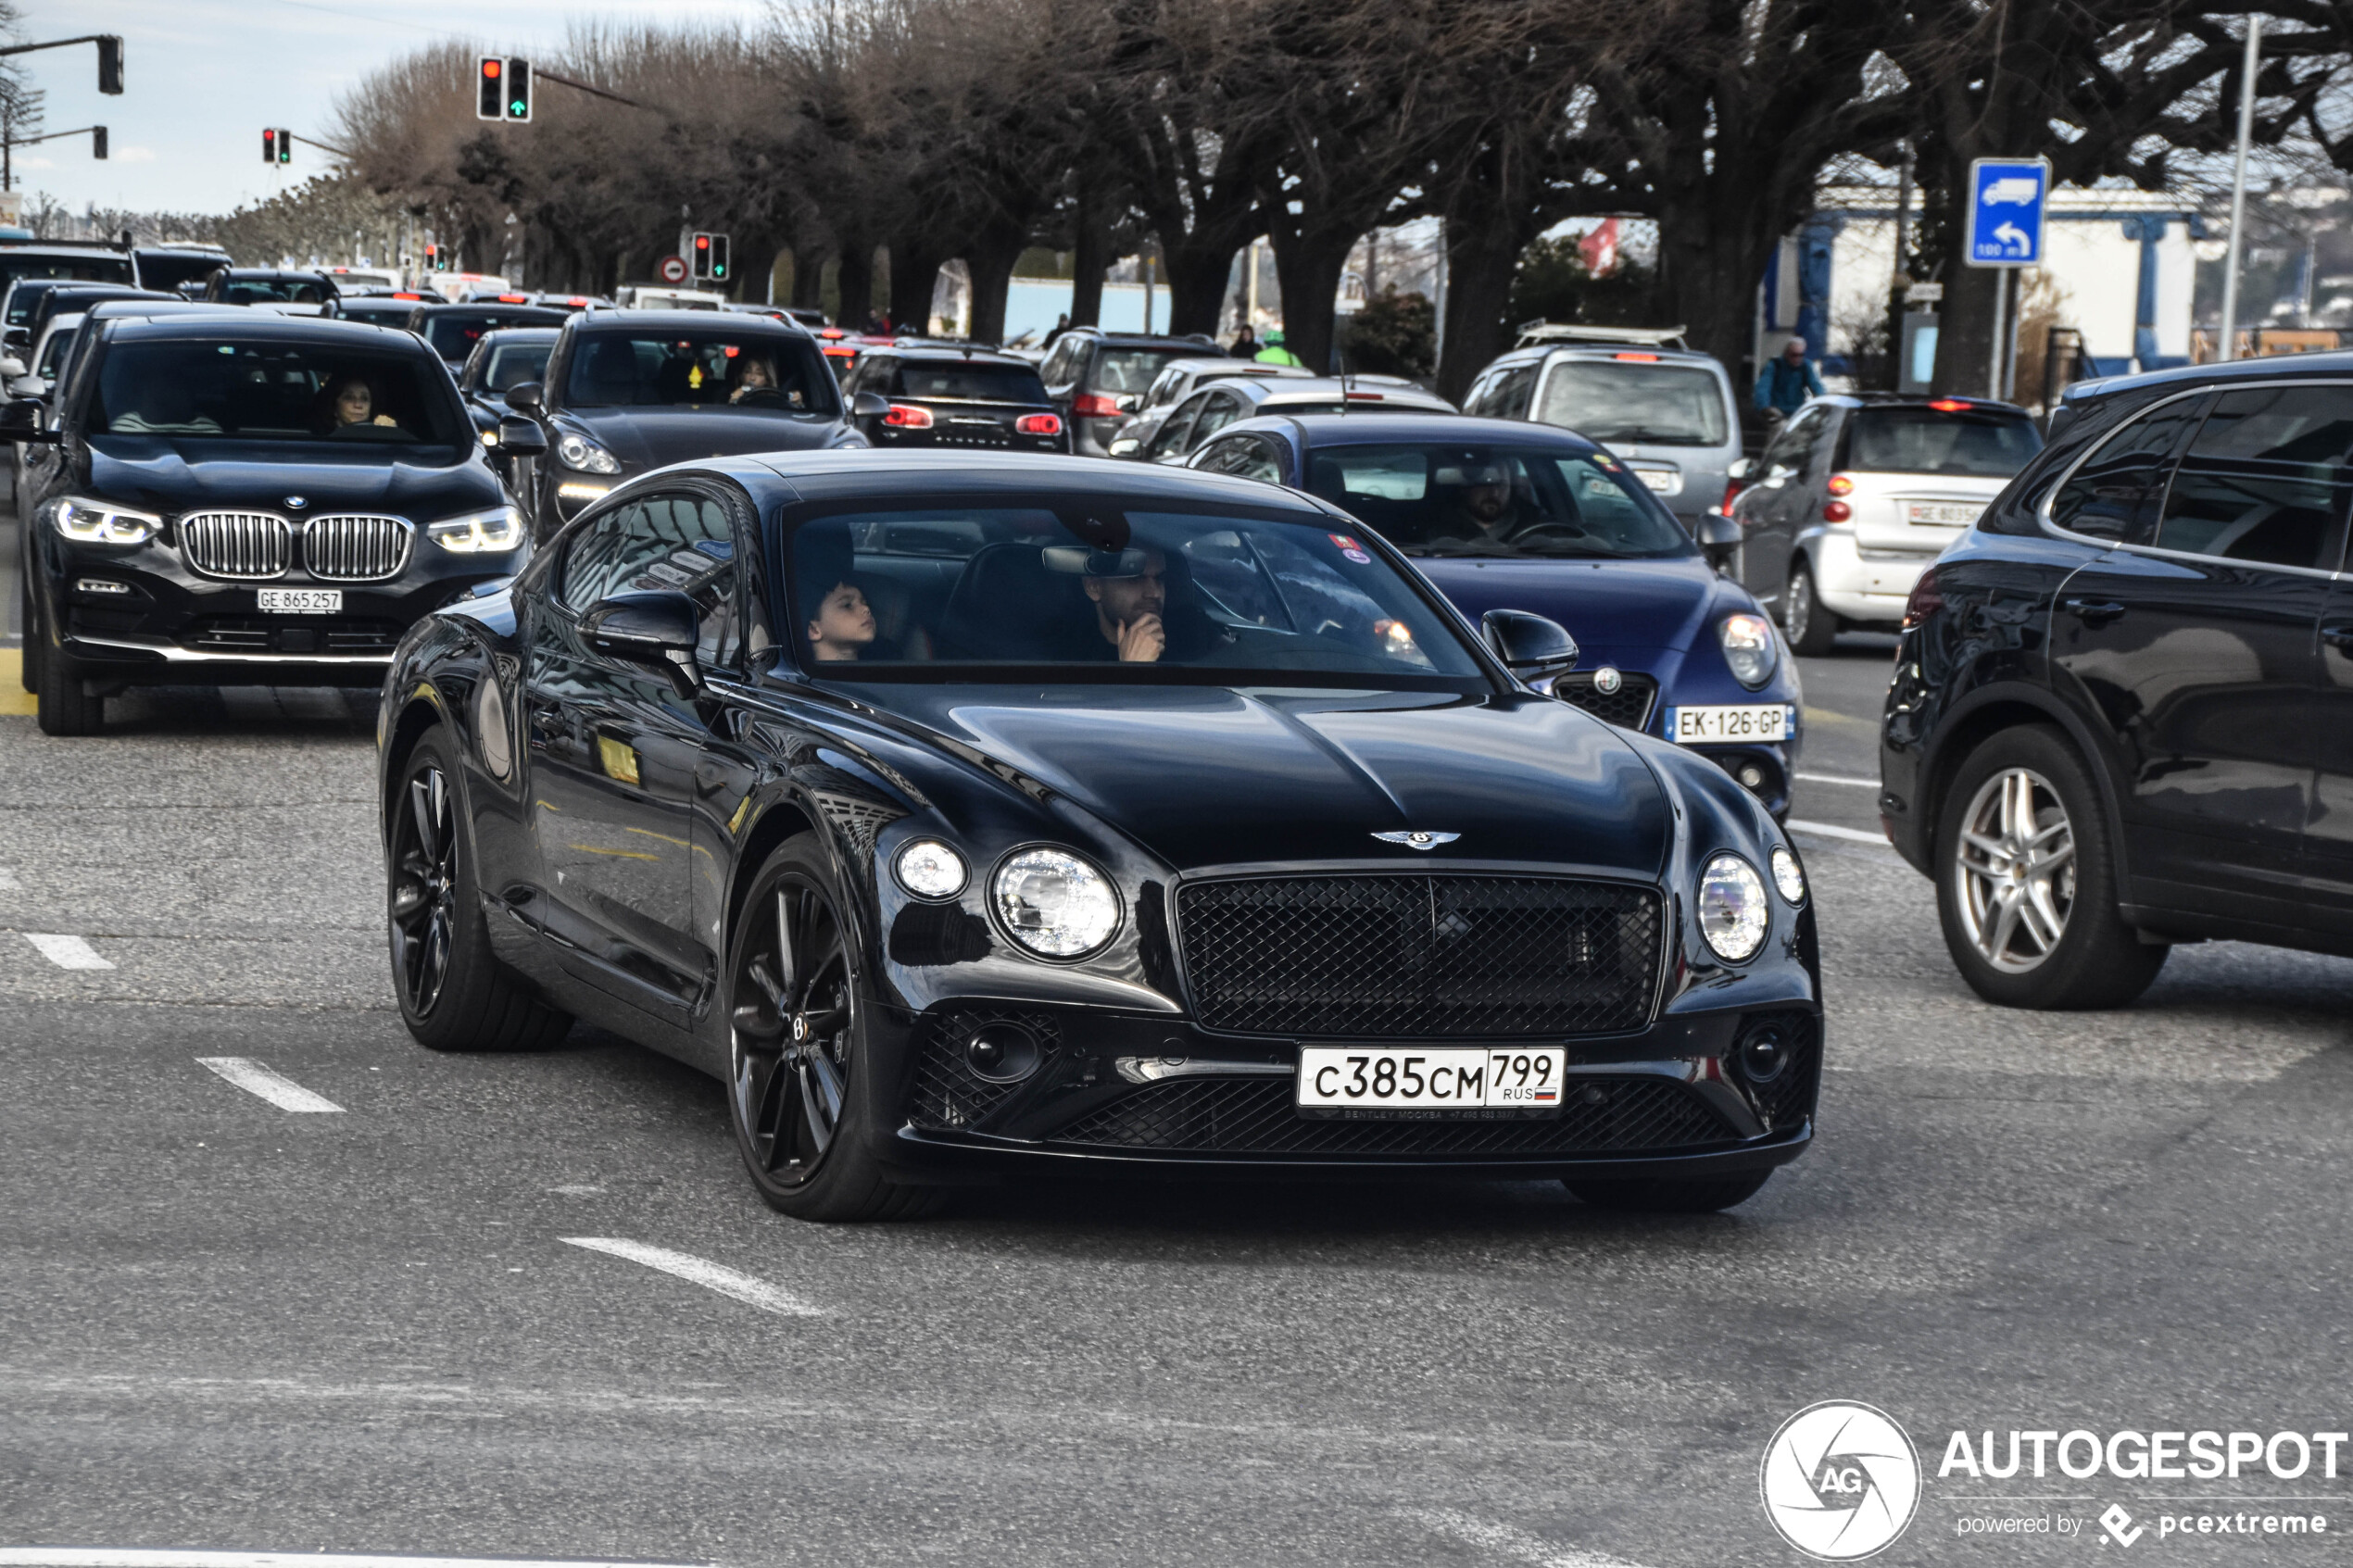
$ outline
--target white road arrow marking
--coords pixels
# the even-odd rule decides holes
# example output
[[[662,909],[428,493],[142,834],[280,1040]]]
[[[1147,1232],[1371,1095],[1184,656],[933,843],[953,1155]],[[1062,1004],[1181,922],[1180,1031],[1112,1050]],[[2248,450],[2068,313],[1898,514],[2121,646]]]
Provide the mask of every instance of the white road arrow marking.
[[[594,1237],[560,1237],[569,1245],[618,1257],[679,1277],[759,1309],[783,1316],[824,1316],[824,1310],[764,1281],[717,1263],[670,1249],[623,1239]]]
[[[343,1113],[345,1109],[253,1060],[238,1058],[196,1059],[197,1063],[231,1084],[287,1111],[301,1113]]]
[[[64,969],[92,971],[113,970],[117,965],[97,955],[85,939],[78,935],[25,933],[26,939],[54,964]]]

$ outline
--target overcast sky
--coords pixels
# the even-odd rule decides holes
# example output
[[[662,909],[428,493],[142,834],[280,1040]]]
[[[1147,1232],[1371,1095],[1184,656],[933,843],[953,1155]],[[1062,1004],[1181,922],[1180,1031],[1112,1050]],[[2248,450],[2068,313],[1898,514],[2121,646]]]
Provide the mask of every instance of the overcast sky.
[[[477,40],[495,51],[525,54],[559,43],[573,21],[660,19],[683,20],[759,19],[764,0],[22,0],[26,42],[110,31],[125,38],[125,93],[109,98],[96,94],[95,49],[90,44],[20,56],[36,86],[46,90],[46,129],[68,130],[102,122],[110,129],[110,161],[94,161],[86,136],[16,149],[18,188],[48,193],[75,212],[89,204],[134,209],[224,212],[322,170],[326,155],[301,145],[283,174],[261,163],[260,132],[280,124],[300,134],[322,134],[336,96],[396,55],[444,37]]]

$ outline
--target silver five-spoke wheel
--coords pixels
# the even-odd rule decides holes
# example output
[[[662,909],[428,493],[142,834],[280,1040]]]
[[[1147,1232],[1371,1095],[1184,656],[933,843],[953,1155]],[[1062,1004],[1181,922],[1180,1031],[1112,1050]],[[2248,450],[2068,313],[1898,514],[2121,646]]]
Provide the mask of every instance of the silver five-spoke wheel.
[[[1963,817],[1951,868],[1956,905],[1968,936],[1987,964],[2007,973],[2023,973],[2041,966],[2059,945],[2076,897],[2075,834],[2056,789],[2040,773],[2015,766],[1995,773],[1982,784]]]

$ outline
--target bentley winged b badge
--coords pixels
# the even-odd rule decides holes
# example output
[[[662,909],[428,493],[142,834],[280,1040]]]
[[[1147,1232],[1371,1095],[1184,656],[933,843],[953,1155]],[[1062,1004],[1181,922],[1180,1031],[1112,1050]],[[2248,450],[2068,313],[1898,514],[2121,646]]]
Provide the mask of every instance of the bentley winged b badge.
[[[1420,831],[1375,832],[1372,836],[1380,841],[1395,844],[1417,850],[1428,851],[1440,845],[1454,842],[1460,837],[1460,834]]]

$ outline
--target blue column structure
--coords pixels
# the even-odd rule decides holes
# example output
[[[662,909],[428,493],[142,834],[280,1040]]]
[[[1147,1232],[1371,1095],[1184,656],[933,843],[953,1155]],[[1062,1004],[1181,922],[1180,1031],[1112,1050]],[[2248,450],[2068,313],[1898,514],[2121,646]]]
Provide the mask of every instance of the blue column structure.
[[[1843,214],[1825,213],[1811,217],[1800,232],[1797,248],[1798,300],[1795,332],[1808,344],[1809,358],[1822,361],[1829,336],[1828,306],[1830,301],[1834,241],[1846,221]],[[1844,373],[1843,356],[1837,364],[1823,367],[1832,374]]]

